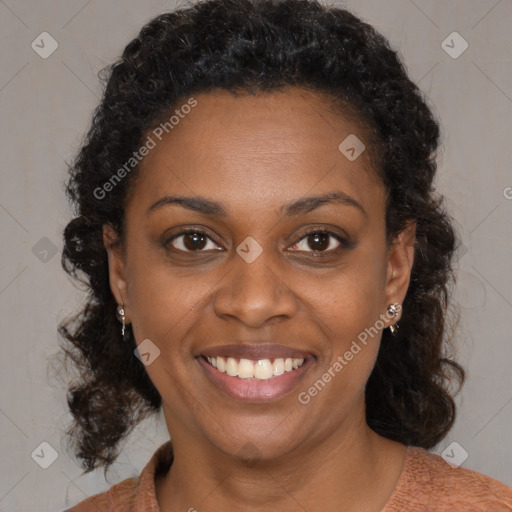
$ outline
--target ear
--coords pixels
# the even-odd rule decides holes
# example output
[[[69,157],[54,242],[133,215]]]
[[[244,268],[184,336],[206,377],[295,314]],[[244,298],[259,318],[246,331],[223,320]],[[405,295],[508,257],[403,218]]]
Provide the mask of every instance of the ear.
[[[125,315],[127,323],[129,318],[129,309],[127,289],[126,270],[126,265],[121,244],[117,233],[111,224],[109,223],[103,225],[103,242],[108,254],[109,278],[109,282],[111,290],[118,304],[124,304]]]
[[[416,229],[416,223],[410,219],[402,231],[396,236],[391,245],[388,252],[388,261],[386,291],[386,309],[390,303],[398,302],[402,304],[404,300],[409,286],[411,273],[414,260],[414,252]],[[401,310],[398,316],[393,321],[397,321],[401,315]]]

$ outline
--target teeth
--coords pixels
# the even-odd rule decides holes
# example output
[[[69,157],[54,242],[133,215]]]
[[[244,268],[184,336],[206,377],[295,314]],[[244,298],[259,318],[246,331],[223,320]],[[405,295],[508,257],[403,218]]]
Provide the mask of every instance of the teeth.
[[[217,362],[217,369],[221,372],[225,372],[226,370],[226,363],[225,359],[221,357],[218,357],[216,358]]]
[[[238,365],[238,370],[237,375],[241,378],[243,379],[248,378],[253,378],[254,376],[255,367],[252,361],[251,361],[247,359],[240,359],[240,361]]]
[[[272,377],[273,369],[271,361],[268,358],[263,360],[258,360],[255,366],[254,373],[254,377],[261,380],[267,380]]]
[[[237,361],[233,358],[229,358],[227,359],[226,368],[226,373],[231,376],[238,376],[238,366]]]
[[[220,372],[224,372],[231,376],[236,376],[242,379],[248,379],[255,378],[261,380],[268,380],[274,377],[282,375],[286,372],[290,372],[299,368],[304,364],[304,358],[278,358],[273,361],[269,359],[265,359],[254,361],[247,359],[243,359],[238,360],[234,358],[212,357],[206,357],[209,363]]]
[[[273,374],[274,376],[278,376],[284,374],[285,370],[285,365],[284,360],[283,358],[279,358],[274,360],[273,367]]]

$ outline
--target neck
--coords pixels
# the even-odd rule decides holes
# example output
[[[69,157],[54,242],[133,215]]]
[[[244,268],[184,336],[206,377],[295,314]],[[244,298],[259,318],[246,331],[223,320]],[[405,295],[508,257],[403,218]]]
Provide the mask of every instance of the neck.
[[[172,512],[176,510],[193,510],[204,511],[215,510],[262,511],[271,509],[276,512],[335,510],[366,512],[377,512],[382,509],[392,492],[400,475],[405,455],[405,446],[377,435],[363,421],[346,428],[341,427],[332,434],[320,439],[310,440],[301,444],[298,448],[278,458],[243,462],[218,450],[205,440],[201,443],[188,429],[173,425],[173,436],[174,460],[169,472],[156,481],[157,498],[162,512]]]

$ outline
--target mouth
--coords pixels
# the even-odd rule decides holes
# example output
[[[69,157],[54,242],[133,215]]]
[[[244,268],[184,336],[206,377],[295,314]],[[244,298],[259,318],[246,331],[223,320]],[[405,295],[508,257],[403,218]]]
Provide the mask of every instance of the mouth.
[[[307,352],[292,349],[277,345],[249,345],[241,344],[214,348],[203,351],[196,359],[207,378],[216,388],[231,398],[248,402],[266,402],[278,400],[289,394],[297,387],[307,371],[314,364],[316,357]]]

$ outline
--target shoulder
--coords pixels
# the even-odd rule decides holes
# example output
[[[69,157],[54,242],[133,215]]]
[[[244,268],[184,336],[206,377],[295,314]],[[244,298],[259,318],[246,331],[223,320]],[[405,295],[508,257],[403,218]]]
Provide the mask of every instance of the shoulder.
[[[129,511],[133,509],[140,477],[136,478],[129,478],[111,487],[108,491],[89,497],[71,508],[64,512],[113,512],[118,510]]]
[[[155,476],[168,470],[172,463],[173,455],[171,443],[169,440],[157,449],[138,477],[134,478],[129,478],[111,487],[108,491],[90,497],[64,512],[133,512],[138,511],[151,512],[159,510],[156,498],[155,483]]]
[[[512,512],[512,489],[499,481],[473,470],[451,466],[441,456],[428,452],[420,447],[408,447],[403,470],[394,492],[383,512],[394,512],[400,510],[420,511],[483,512]]]

